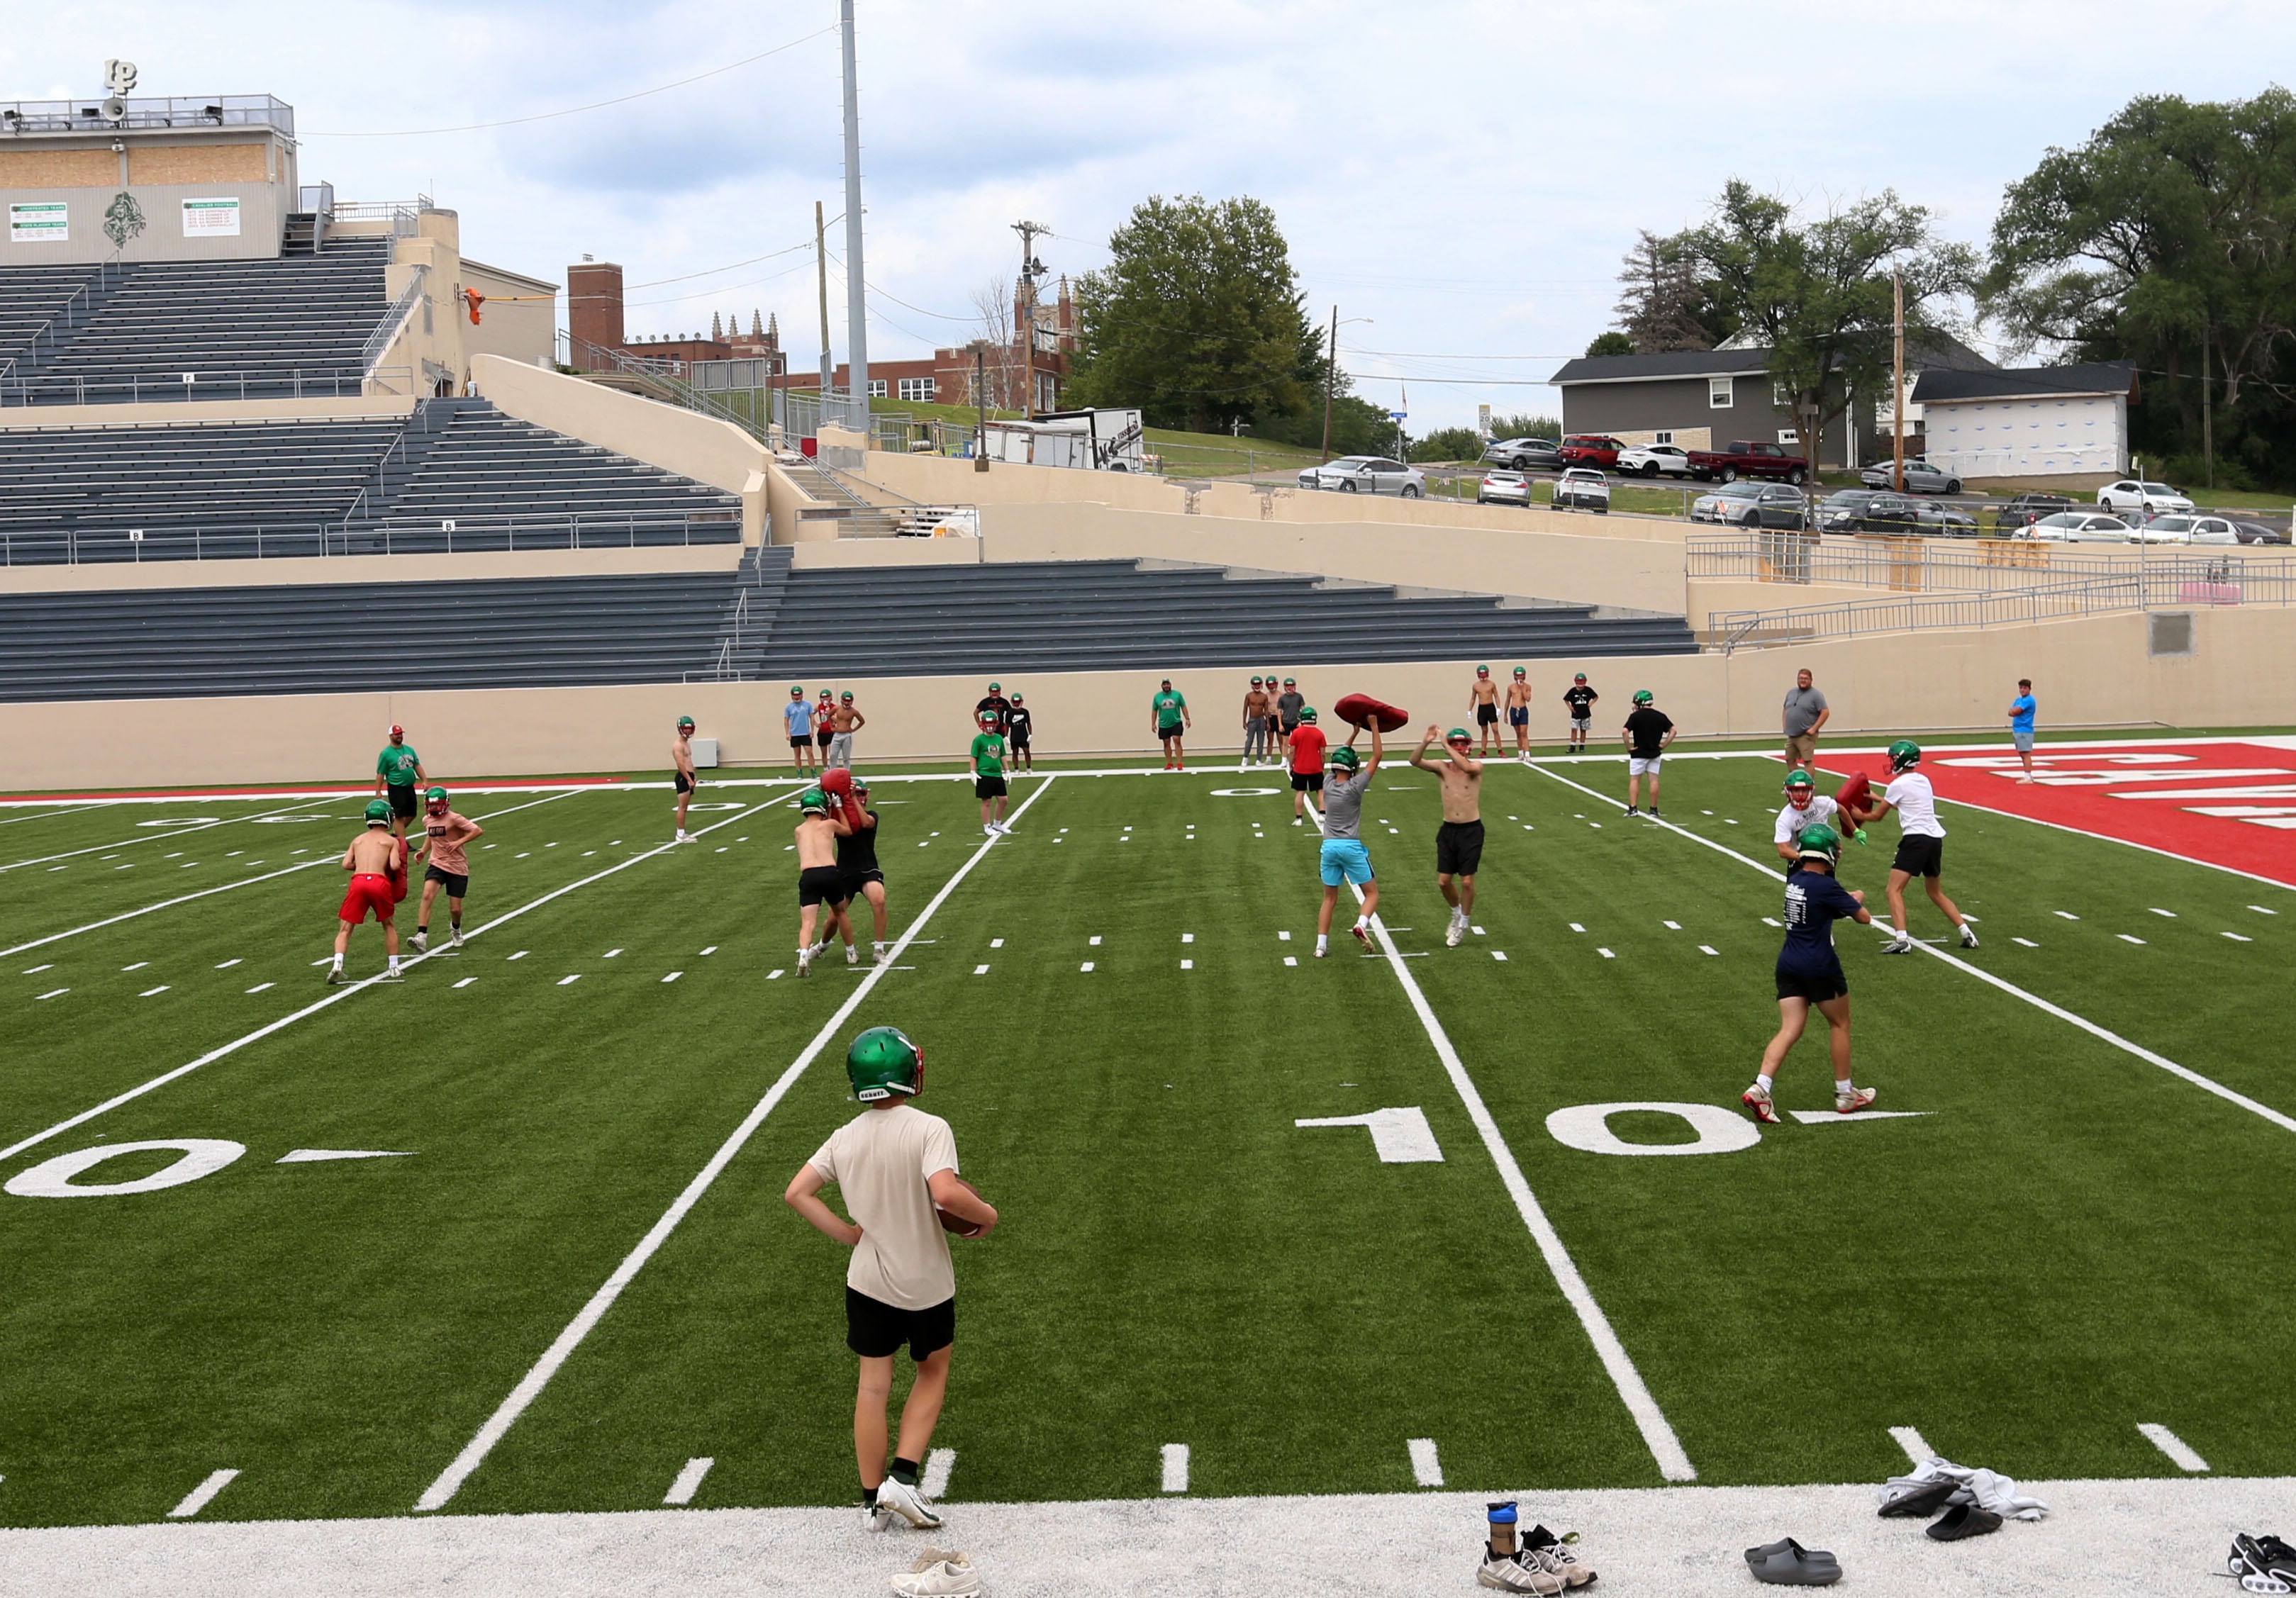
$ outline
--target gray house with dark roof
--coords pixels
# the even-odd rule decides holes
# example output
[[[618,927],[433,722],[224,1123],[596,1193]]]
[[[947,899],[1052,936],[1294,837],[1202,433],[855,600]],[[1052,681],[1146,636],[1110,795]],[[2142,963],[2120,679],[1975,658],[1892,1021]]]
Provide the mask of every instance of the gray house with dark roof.
[[[1575,358],[1547,380],[1562,391],[1563,432],[1608,434],[1629,444],[1672,443],[1687,449],[1716,448],[1739,439],[1798,445],[1798,419],[1767,373],[1770,352],[1766,347]],[[1889,447],[1889,413],[1884,404],[1856,404],[1827,425],[1817,462],[1823,467],[1861,465]],[[1950,339],[1918,356],[1909,348],[1908,365],[1929,367],[1989,367],[1983,356]]]
[[[2084,363],[2059,366],[2005,369],[1988,372],[1932,371],[1923,373],[1912,394],[1927,418],[1926,456],[1966,480],[2055,477],[2095,479],[2095,486],[2128,472],[2128,407],[2141,399],[2135,366],[2127,363]]]

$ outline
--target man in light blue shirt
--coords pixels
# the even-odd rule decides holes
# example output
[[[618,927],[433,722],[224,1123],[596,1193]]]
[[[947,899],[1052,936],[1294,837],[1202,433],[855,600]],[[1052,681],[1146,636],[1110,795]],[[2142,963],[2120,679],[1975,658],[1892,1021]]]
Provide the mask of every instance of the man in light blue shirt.
[[[819,770],[818,755],[814,736],[813,710],[805,697],[805,691],[801,685],[793,685],[790,692],[790,701],[783,708],[785,726],[790,743],[793,766],[801,773]]]
[[[2009,723],[2015,747],[2022,760],[2023,774],[2018,781],[2022,784],[2034,782],[2031,750],[2033,746],[2037,702],[2031,692],[2032,684],[2030,679],[2020,679],[2018,684],[2019,692],[2009,708]]]

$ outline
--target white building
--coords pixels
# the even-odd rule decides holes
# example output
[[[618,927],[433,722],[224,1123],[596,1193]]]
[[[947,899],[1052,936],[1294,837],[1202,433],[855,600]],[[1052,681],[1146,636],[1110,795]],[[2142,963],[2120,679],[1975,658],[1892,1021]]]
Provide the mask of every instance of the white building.
[[[1922,373],[1910,397],[1923,408],[1925,458],[1964,479],[2050,477],[2112,478],[2129,471],[2128,406],[2139,399],[2135,367],[2123,362],[1983,372],[1933,369]]]

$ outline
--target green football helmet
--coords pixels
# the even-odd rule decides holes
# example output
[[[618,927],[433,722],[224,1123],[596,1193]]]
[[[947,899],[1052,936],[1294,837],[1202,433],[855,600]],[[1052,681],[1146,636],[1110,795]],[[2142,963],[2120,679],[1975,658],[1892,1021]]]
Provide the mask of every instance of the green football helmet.
[[[433,786],[427,791],[424,796],[426,810],[431,816],[439,817],[447,815],[449,807],[449,796],[447,791],[441,786]]]
[[[799,796],[798,806],[801,812],[812,814],[825,814],[828,807],[826,796],[821,789],[815,787],[807,789]]]
[[[677,721],[676,725],[679,730],[693,730],[696,724],[692,717],[681,717]]]
[[[1830,865],[1838,863],[1841,848],[1841,838],[1834,829],[1824,824],[1814,824],[1801,830],[1798,839],[1798,851],[1800,857],[1813,857],[1824,860]]]
[[[393,815],[390,804],[384,799],[378,799],[369,801],[365,809],[365,820],[367,826],[381,825],[388,826],[392,823]]]
[[[924,1064],[922,1050],[900,1029],[887,1025],[867,1028],[851,1043],[846,1059],[846,1069],[856,1099],[866,1104],[896,1096],[914,1096],[922,1092]]]
[[[1901,739],[1892,742],[1888,748],[1888,756],[1892,771],[1903,771],[1919,764],[1923,757],[1923,752],[1918,744],[1909,740]]]
[[[1639,706],[1653,703],[1653,694],[1649,690],[1636,690],[1632,697],[1632,702]]]
[[[1784,785],[1784,790],[1791,798],[1798,793],[1804,794],[1815,793],[1815,782],[1806,770],[1796,769],[1789,775]]]
[[[1327,765],[1352,774],[1360,768],[1360,759],[1356,750],[1351,747],[1341,745],[1332,749],[1327,758]]]
[[[1299,721],[1304,725],[1316,725],[1318,715],[1313,707],[1306,707],[1301,709],[1299,716]]]
[[[1472,742],[1472,736],[1464,727],[1454,726],[1447,731],[1445,736],[1446,744],[1454,742],[1469,743]]]

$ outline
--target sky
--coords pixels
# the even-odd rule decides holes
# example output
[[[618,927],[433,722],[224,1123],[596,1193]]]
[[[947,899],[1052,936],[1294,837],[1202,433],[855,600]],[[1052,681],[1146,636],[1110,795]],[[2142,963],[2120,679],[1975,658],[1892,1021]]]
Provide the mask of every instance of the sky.
[[[1088,0],[857,0],[871,359],[917,356],[978,333],[977,291],[1010,293],[1023,217],[1052,226],[1037,254],[1056,274],[1103,265],[1109,233],[1148,194],[1254,195],[1275,209],[1314,318],[1340,310],[1341,360],[1363,396],[1408,412],[1414,433],[1496,413],[1560,413],[1546,376],[1614,322],[1618,269],[1641,227],[1668,234],[1699,221],[1734,176],[1814,209],[1889,189],[1932,209],[1945,235],[1982,245],[2003,193],[2053,146],[2075,146],[2137,94],[2245,98],[2296,53],[2296,5],[2110,0],[1934,0],[1929,6],[1613,4],[1583,8],[1488,4],[1095,4]],[[707,331],[712,314],[779,313],[787,348],[817,348],[812,203],[844,209],[835,0],[495,0],[488,4],[86,0],[68,8],[16,4],[0,40],[0,99],[88,96],[111,57],[138,63],[138,95],[271,93],[296,107],[303,181],[332,181],[340,200],[432,199],[458,214],[468,256],[556,282],[586,253],[625,266],[631,336]],[[831,228],[832,348],[847,358],[841,228]]]

